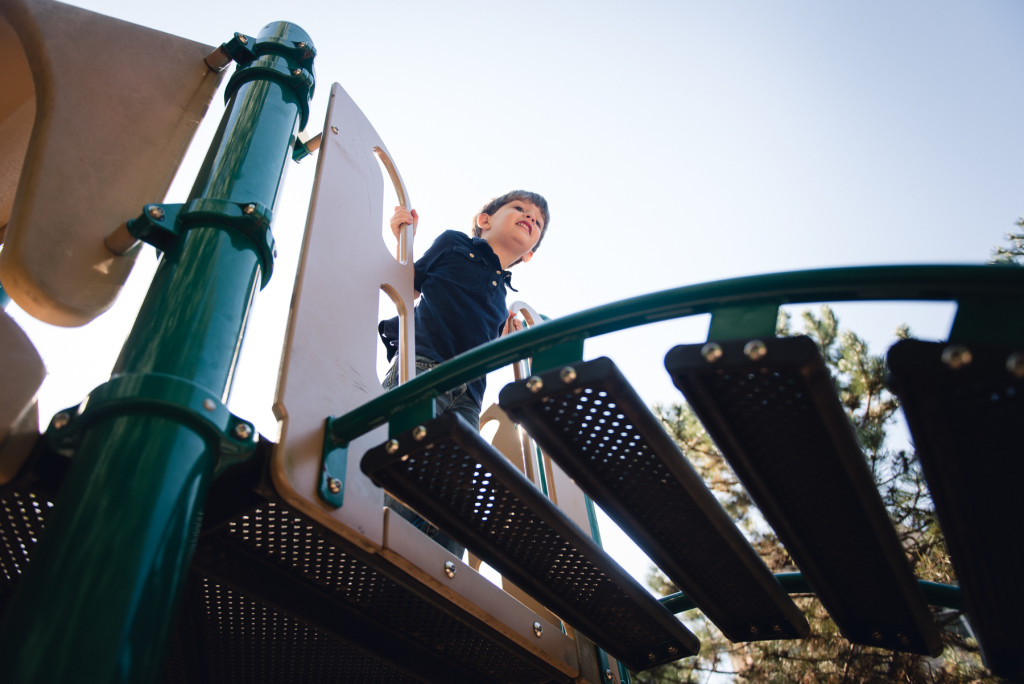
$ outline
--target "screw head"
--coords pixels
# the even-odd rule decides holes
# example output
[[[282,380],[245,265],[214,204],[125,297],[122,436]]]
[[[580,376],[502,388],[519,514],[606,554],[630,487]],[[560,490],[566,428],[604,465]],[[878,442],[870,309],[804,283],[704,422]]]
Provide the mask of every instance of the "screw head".
[[[966,347],[962,345],[950,345],[943,349],[941,356],[941,361],[950,368],[954,370],[960,369],[968,365],[974,360],[971,351]]]
[[[752,623],[749,627],[749,631],[751,635],[756,635],[760,633],[760,630],[758,626]]]
[[[604,678],[609,681],[612,681],[613,677],[613,672],[609,669],[607,667],[604,671]]]
[[[577,373],[575,369],[571,366],[567,366],[560,370],[559,376],[563,383],[569,384],[575,381],[577,377]]]
[[[756,339],[746,343],[743,350],[744,354],[752,361],[758,361],[763,358],[764,358],[767,353],[767,346],[762,340]]]
[[[331,126],[331,130],[334,134],[338,134],[339,133],[339,129],[337,126],[333,125]]]
[[[714,342],[710,342],[702,346],[701,350],[701,354],[707,363],[714,363],[720,360],[724,353],[720,344]]]
[[[297,68],[292,70],[292,75],[297,77],[302,75],[302,71],[300,68]]]
[[[147,210],[147,214],[153,219],[158,221],[163,220],[165,216],[165,212],[163,208],[158,206],[150,206]]]
[[[306,47],[306,43],[304,42],[300,42],[296,44],[298,48],[303,49]]]
[[[532,393],[538,393],[543,387],[543,380],[538,376],[531,376],[526,382],[526,388]]]
[[[879,631],[873,631],[871,635],[872,639],[875,641],[880,641],[884,638],[883,637],[882,633]]]
[[[340,493],[342,487],[340,479],[336,478],[330,478],[328,482],[328,488],[331,493],[336,494]]]
[[[239,35],[238,38],[241,44],[246,45],[248,44],[248,40],[246,36],[242,35]]]
[[[533,624],[533,630],[535,634],[538,638],[542,635],[543,631],[543,627],[540,622],[536,621]]]
[[[444,566],[444,570],[445,574],[449,579],[454,578],[457,572],[457,567],[454,562],[449,560],[445,562]]]
[[[675,656],[678,652],[678,651],[677,647],[673,645],[669,645],[667,649],[667,652],[671,655]]]
[[[51,422],[52,427],[57,430],[63,429],[70,423],[71,417],[68,412],[60,412],[54,416]]]
[[[203,408],[209,411],[214,411],[216,408],[216,403],[214,399],[210,398],[206,398],[203,402]]]
[[[234,431],[235,435],[240,439],[247,440],[251,438],[253,434],[252,426],[247,423],[240,423],[235,426]]]
[[[390,439],[386,444],[385,449],[388,454],[392,454],[396,453],[399,449],[400,445],[397,439]]]
[[[426,437],[427,433],[427,429],[424,425],[419,425],[413,429],[412,434],[414,440],[418,441],[422,441]]]
[[[1015,377],[1024,379],[1024,352],[1018,351],[1011,354],[1008,358],[1006,364],[1007,371]]]
[[[654,662],[656,659],[656,654],[653,652],[649,652],[647,655],[648,659],[650,662]]]
[[[256,208],[255,204],[250,203],[243,207],[243,214],[250,215],[255,212]]]

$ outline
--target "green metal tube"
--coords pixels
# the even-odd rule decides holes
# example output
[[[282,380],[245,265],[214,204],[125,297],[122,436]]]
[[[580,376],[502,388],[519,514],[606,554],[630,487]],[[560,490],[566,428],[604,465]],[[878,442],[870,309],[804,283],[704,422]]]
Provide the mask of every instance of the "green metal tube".
[[[148,402],[143,410],[123,410],[88,421],[48,525],[0,626],[0,682],[158,682],[161,664],[201,521],[202,508],[220,456],[218,439],[183,407],[160,408],[159,402]],[[227,398],[252,300],[261,280],[261,251],[250,238],[213,219],[186,230],[176,245],[165,253],[113,375],[131,374],[189,384],[208,394],[210,410]],[[229,93],[228,108],[191,196],[275,207],[298,127],[312,90],[290,87],[287,74],[301,72],[312,63],[290,63],[289,44],[312,45],[308,36],[294,25],[279,23],[265,27],[256,43],[269,45],[268,64],[289,64],[281,78],[265,69],[241,79]],[[81,416],[89,415],[86,400]]]

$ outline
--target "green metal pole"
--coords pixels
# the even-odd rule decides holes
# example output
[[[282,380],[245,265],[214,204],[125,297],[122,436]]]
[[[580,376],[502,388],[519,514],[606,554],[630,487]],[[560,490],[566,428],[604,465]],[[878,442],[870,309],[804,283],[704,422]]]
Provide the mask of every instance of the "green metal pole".
[[[110,382],[96,390],[76,413],[57,414],[49,433],[81,426],[74,457],[53,512],[0,627],[0,682],[157,682],[197,534],[208,488],[227,445],[236,435],[218,433],[249,424],[232,420],[224,407],[253,297],[273,262],[270,235],[241,231],[235,212],[272,214],[301,119],[304,125],[312,89],[312,42],[302,30],[285,22],[266,26],[256,39],[236,36],[235,43],[246,46],[245,58],[228,85],[228,108],[190,197],[191,223],[163,258]]]

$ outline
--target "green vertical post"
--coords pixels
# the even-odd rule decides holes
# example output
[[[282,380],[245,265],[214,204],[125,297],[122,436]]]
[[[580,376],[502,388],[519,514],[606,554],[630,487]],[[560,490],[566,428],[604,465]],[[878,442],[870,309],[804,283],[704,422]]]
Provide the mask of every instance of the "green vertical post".
[[[251,426],[230,416],[225,405],[253,297],[272,266],[273,244],[269,231],[246,230],[245,213],[271,217],[299,127],[306,121],[313,84],[311,40],[300,28],[287,23],[274,23],[254,38],[237,34],[232,42],[239,67],[228,83],[226,112],[187,203],[178,215],[180,234],[165,252],[135,324],[123,348],[111,381],[96,389],[77,411],[58,414],[47,435],[75,428],[74,457],[46,529],[0,625],[0,682],[159,682],[160,670],[196,539],[209,484],[233,440],[250,441]]]

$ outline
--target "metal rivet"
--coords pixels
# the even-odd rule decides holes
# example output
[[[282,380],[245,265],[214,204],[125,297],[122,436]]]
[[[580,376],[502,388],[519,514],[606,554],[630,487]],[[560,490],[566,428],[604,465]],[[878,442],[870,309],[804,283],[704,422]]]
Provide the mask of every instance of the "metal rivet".
[[[538,638],[542,636],[543,630],[543,626],[536,620],[533,624],[533,630],[535,634]]]
[[[649,661],[653,662],[656,660],[656,656],[654,652],[649,652],[647,655]]]
[[[306,47],[306,43],[304,42],[299,42],[297,45],[298,48],[302,49]]]
[[[302,70],[299,68],[297,68],[292,70],[292,72],[291,72],[293,76],[299,76],[302,74]]]
[[[721,359],[724,353],[720,344],[714,342],[710,342],[702,346],[701,350],[701,354],[707,363],[714,363]]]
[[[454,578],[457,572],[457,567],[454,562],[449,560],[445,562],[444,569],[445,574],[449,579]]]
[[[214,399],[210,398],[206,398],[203,402],[203,406],[207,411],[211,411],[215,410],[217,405]]]
[[[772,626],[772,631],[776,634],[781,634],[783,631],[782,625],[776,624]]]
[[[238,38],[240,42],[244,45],[248,44],[248,40],[246,36],[242,35],[239,35]]]
[[[760,630],[758,626],[754,624],[749,625],[749,630],[750,634],[755,635],[759,634]]]
[[[613,677],[612,671],[611,670],[606,668],[604,671],[604,676],[606,680],[611,681],[612,681]]]
[[[744,347],[743,351],[746,356],[753,361],[757,361],[763,358],[767,353],[767,348],[765,343],[760,340],[750,340]]]
[[[536,393],[540,391],[543,387],[543,381],[540,377],[536,376],[531,376],[526,382],[526,388],[532,393]]]
[[[165,213],[162,207],[156,206],[152,206],[148,208],[147,212],[150,217],[155,220],[161,220],[165,217]]]
[[[571,366],[567,366],[560,371],[560,378],[564,383],[569,384],[575,381],[577,377],[577,373],[575,369]]]
[[[255,212],[256,208],[255,204],[247,204],[243,209],[243,214],[250,215]]]
[[[966,366],[972,362],[973,358],[972,354],[967,347],[960,345],[949,345],[943,349],[941,356],[941,361],[953,370],[957,370]]]
[[[332,125],[331,127],[331,131],[335,134],[338,134],[339,132],[339,128],[336,126]]]
[[[421,441],[425,438],[427,434],[427,430],[425,426],[419,425],[413,429],[412,434],[413,438],[417,441]]]
[[[71,417],[69,413],[65,412],[57,413],[52,420],[52,425],[54,429],[59,430],[63,429],[70,423]]]
[[[1007,371],[1018,378],[1024,378],[1024,352],[1017,351],[1011,354],[1008,358],[1006,364]]]
[[[667,648],[669,655],[676,655],[678,652],[677,646],[671,645]]]
[[[331,493],[336,494],[340,493],[342,487],[341,482],[338,478],[330,478],[328,482],[328,488]]]
[[[392,439],[387,442],[385,449],[388,454],[392,454],[396,453],[399,449],[400,445],[397,439]]]
[[[246,423],[240,423],[235,426],[234,432],[236,436],[241,439],[247,440],[251,437],[253,433],[252,426]]]

